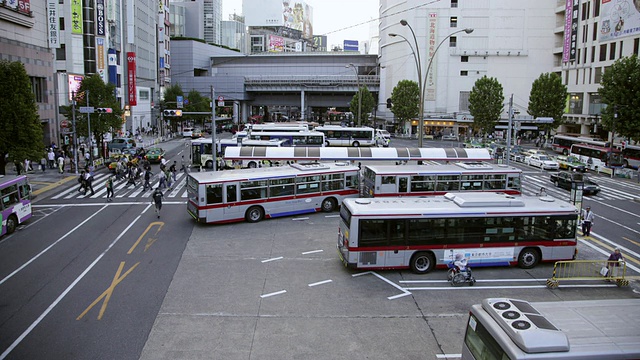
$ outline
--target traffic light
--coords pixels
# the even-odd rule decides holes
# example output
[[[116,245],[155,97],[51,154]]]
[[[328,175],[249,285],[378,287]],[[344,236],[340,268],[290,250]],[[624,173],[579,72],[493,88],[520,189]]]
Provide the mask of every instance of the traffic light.
[[[163,113],[164,116],[179,117],[183,116],[182,115],[182,110],[176,109],[170,109],[168,110],[164,110]]]
[[[96,107],[95,112],[100,114],[101,113],[112,113],[112,108],[97,108]]]
[[[388,108],[392,108],[392,102],[391,98],[389,98],[387,99],[387,103],[386,107]]]

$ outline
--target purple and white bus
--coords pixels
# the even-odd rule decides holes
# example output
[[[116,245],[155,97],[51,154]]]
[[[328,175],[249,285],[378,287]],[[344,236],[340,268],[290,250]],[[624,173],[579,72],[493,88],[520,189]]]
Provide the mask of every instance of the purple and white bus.
[[[31,187],[25,175],[10,175],[8,176],[0,177],[0,221],[1,225],[0,232],[0,236],[13,233],[18,225],[30,219],[32,215],[31,196]]]

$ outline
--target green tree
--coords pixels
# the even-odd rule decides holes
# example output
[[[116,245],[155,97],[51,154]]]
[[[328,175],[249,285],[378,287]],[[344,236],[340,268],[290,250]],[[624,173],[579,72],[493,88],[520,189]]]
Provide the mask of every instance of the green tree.
[[[160,110],[171,109],[177,109],[176,101],[178,96],[184,96],[184,94],[180,84],[174,84],[168,87],[167,87],[164,93],[163,98],[160,102]],[[167,125],[171,128],[174,133],[178,131],[178,125],[181,119],[177,118],[164,118],[165,125]]]
[[[555,73],[542,73],[540,77],[533,82],[530,94],[527,112],[535,118],[544,117],[550,117],[554,119],[553,123],[545,124],[540,124],[547,134],[553,129],[556,129],[564,123],[563,116],[565,109],[567,94],[567,86],[563,84],[560,76]]]
[[[488,78],[486,75],[476,81],[469,95],[469,109],[470,113],[474,118],[474,127],[479,130],[484,134],[485,140],[487,135],[493,132],[503,110],[504,97],[502,85],[494,78]]]
[[[194,121],[194,123],[199,124],[204,129],[205,122],[210,123],[211,119],[211,108],[210,104],[212,100],[207,97],[203,97],[201,93],[195,90],[191,90],[188,94],[187,97],[189,101],[187,105],[185,105],[184,111],[191,112],[205,112],[209,114],[205,115],[190,115],[186,117]],[[185,117],[183,114],[183,118]]]
[[[391,111],[400,125],[403,130],[405,127],[405,123],[410,120],[419,116],[420,90],[417,82],[410,80],[400,80],[392,91],[391,98],[392,106]]]
[[[354,114],[356,114],[356,118],[355,122],[358,123],[357,117],[359,105],[358,100],[360,93],[362,94],[361,110],[360,121],[361,124],[366,124],[368,120],[368,115],[376,104],[376,102],[373,96],[366,86],[360,87],[360,91],[355,94],[350,103],[350,111]]]
[[[102,144],[105,133],[115,133],[122,128],[122,118],[123,112],[115,95],[115,85],[110,83],[105,83],[99,74],[94,74],[83,79],[76,94],[76,132],[79,137],[88,136],[89,127],[94,138],[97,144]],[[95,109],[102,108],[112,108],[112,113],[101,113],[85,114],[79,112],[79,107],[89,106]],[[72,117],[72,106],[64,106],[63,109],[69,119]]]
[[[27,158],[39,160],[43,155],[44,148],[43,139],[43,131],[29,77],[22,63],[0,60],[0,95],[0,142],[0,174],[5,175],[6,157],[11,161],[22,161]]]
[[[640,140],[640,59],[635,55],[629,57],[621,58],[605,71],[603,75],[599,92],[602,102],[607,105],[602,111],[602,123],[605,129],[612,131],[626,138],[630,138],[637,141]],[[617,119],[614,115],[617,109]]]

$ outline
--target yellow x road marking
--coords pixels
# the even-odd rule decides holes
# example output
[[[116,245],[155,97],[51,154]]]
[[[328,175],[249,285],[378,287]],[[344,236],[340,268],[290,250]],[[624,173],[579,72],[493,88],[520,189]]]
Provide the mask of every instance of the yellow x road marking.
[[[124,267],[125,262],[121,262],[119,267],[116,273],[110,286],[88,307],[78,316],[76,320],[80,320],[97,304],[104,298],[104,301],[101,308],[97,319],[100,320],[103,316],[109,301],[114,290],[116,286],[134,270],[140,263],[140,262],[137,263],[128,270],[121,276],[120,275]]]

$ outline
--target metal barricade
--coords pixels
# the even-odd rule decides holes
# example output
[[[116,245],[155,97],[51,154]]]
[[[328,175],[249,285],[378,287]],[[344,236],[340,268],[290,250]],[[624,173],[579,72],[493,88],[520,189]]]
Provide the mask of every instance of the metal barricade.
[[[558,287],[560,281],[589,280],[602,280],[611,282],[615,282],[618,287],[629,285],[629,280],[625,279],[626,271],[626,261],[588,260],[572,260],[570,261],[559,261],[554,264],[553,277],[547,280],[547,288],[554,289]]]

